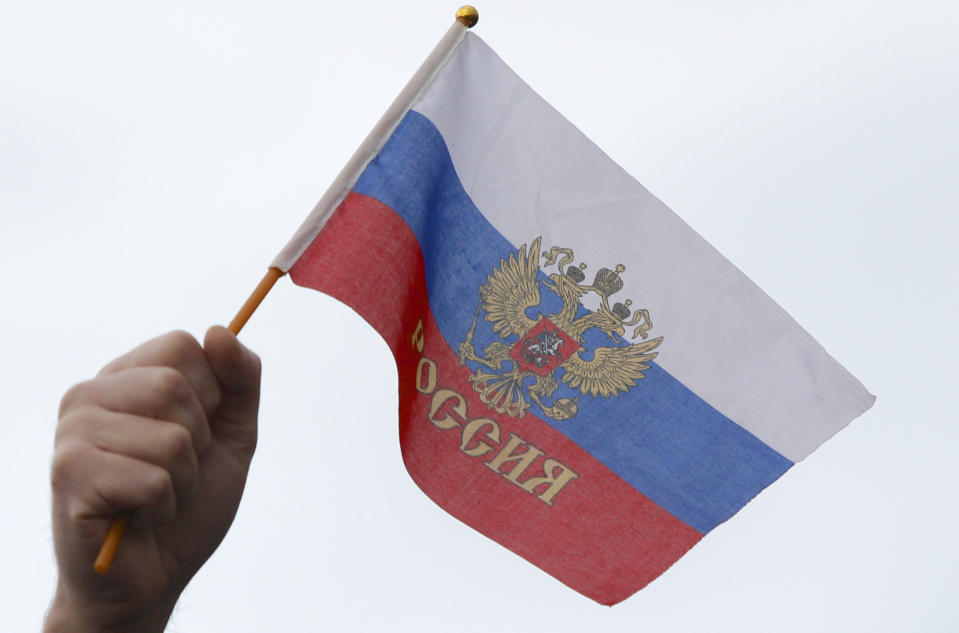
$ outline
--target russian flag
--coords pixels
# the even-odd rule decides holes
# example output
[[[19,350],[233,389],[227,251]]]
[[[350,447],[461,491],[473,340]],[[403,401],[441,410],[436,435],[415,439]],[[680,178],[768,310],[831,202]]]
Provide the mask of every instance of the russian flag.
[[[871,405],[875,398],[769,297],[519,79],[478,37],[455,25],[273,265],[290,274],[295,283],[327,293],[350,305],[384,337],[398,363],[400,443],[407,470],[422,490],[445,510],[601,604],[616,604],[653,580],[706,534]]]

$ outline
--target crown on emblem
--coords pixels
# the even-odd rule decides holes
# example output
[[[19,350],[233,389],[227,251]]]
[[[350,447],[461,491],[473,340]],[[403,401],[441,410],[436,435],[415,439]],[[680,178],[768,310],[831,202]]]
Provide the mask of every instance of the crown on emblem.
[[[631,299],[626,299],[625,304],[617,302],[613,305],[612,312],[618,317],[624,321],[628,318],[631,312],[629,307],[632,303]]]
[[[623,287],[623,283],[622,279],[618,273],[622,273],[626,268],[621,264],[617,264],[614,271],[606,268],[600,269],[597,273],[593,282],[593,286],[603,297],[607,297],[617,292]]]
[[[581,283],[585,279],[585,275],[583,271],[586,267],[586,263],[580,263],[579,267],[571,266],[567,267],[565,274],[576,283]]]

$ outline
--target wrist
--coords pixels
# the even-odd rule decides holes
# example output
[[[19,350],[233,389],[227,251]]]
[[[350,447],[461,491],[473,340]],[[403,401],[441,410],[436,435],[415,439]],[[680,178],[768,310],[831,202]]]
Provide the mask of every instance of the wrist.
[[[71,598],[68,592],[59,585],[45,619],[43,633],[162,633],[171,614],[176,600],[161,601],[151,609],[131,609],[129,605],[118,603],[108,602],[92,605]]]

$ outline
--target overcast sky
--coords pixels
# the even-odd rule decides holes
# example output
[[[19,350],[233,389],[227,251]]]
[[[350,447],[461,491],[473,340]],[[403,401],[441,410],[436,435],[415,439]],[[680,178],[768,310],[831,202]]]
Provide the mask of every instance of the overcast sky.
[[[397,440],[395,367],[385,344],[357,315],[326,296],[281,281],[241,335],[264,359],[260,446],[233,531],[183,596],[169,631],[367,631],[946,632],[959,627],[959,503],[959,428],[951,399],[957,374],[959,109],[959,4],[920,1],[482,2],[476,32],[543,96],[770,294],[878,397],[878,404],[707,537],[653,584],[615,608],[600,607],[441,511],[415,487],[402,467]],[[0,3],[0,291],[0,362],[5,438],[0,474],[3,503],[0,592],[5,631],[38,631],[55,579],[50,533],[48,472],[57,404],[63,391],[145,338],[179,327],[200,335],[210,323],[226,323],[364,136],[451,22],[457,5],[444,2],[167,2],[152,3],[36,1]]]

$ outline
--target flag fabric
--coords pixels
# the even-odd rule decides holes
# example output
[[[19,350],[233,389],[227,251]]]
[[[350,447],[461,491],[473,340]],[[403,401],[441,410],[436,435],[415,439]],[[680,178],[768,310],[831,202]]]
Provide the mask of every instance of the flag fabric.
[[[330,294],[352,307],[382,335],[395,357],[399,374],[399,426],[403,461],[418,486],[446,511],[603,605],[621,601],[657,577],[699,540],[872,404],[875,398],[759,288],[527,86],[476,35],[459,33],[370,152],[329,209],[318,209],[274,263],[298,284]]]

